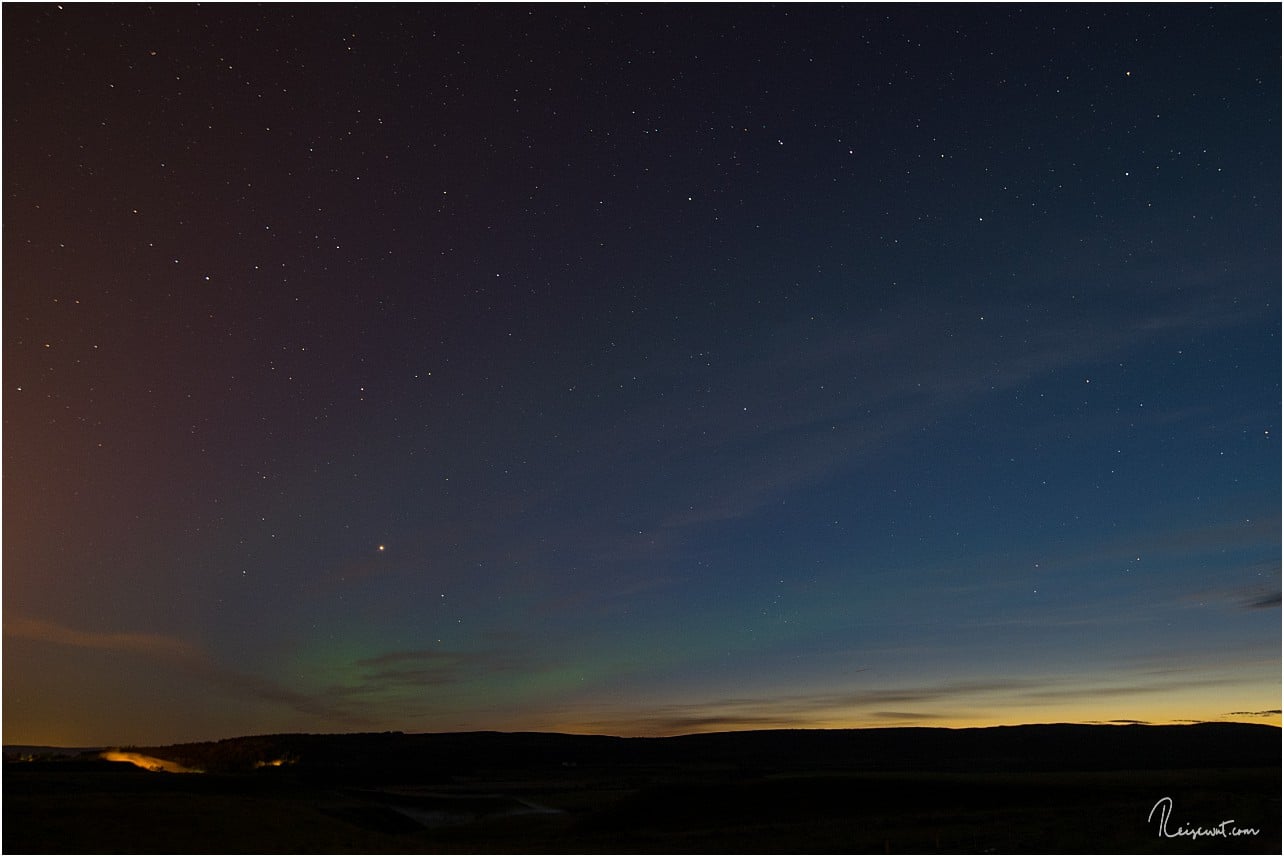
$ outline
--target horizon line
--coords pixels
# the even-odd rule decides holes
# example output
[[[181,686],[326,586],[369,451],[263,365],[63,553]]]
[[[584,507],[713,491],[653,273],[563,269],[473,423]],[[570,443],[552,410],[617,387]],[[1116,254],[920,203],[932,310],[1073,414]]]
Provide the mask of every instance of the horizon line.
[[[1049,721],[969,726],[919,725],[831,727],[804,726],[714,730],[658,735],[636,735],[550,730],[511,730],[489,729],[434,731],[379,730],[335,732],[317,732],[299,731],[240,734],[209,739],[182,740],[163,743],[112,742],[84,744],[56,744],[3,741],[2,747],[89,751],[149,747],[165,747],[271,737],[298,736],[332,737],[386,735],[416,736],[435,735],[554,735],[624,739],[659,740],[715,735],[787,732],[841,732],[907,730],[963,731],[983,729],[1009,729],[1070,726],[1085,727],[1177,727],[1215,725],[1260,726],[1282,729],[1281,723],[1240,720],[1180,720],[1161,722],[1125,719],[1081,721]],[[1279,716],[1280,712],[1263,712],[1260,716]]]

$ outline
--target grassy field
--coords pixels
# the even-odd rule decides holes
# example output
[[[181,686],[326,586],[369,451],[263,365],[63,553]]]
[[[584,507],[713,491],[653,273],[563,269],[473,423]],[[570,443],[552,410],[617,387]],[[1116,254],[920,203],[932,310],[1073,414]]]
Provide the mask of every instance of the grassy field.
[[[1280,853],[1280,767],[1064,772],[894,772],[790,770],[759,772],[684,766],[578,767],[377,786],[317,780],[283,768],[239,774],[164,774],[113,767],[61,771],[54,765],[5,765],[3,849],[8,853],[1098,853]],[[1259,828],[1259,834],[1234,837],[1160,837],[1158,820],[1146,817],[1161,797],[1173,798],[1169,832],[1233,820],[1236,828]]]

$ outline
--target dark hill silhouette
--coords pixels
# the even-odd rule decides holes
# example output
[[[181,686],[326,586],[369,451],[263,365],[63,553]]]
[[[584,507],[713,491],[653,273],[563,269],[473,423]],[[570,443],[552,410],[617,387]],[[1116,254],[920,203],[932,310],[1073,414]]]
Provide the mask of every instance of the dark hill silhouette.
[[[932,728],[886,728],[839,730],[763,730],[646,738],[520,732],[292,734],[241,737],[218,741],[133,749],[204,771],[247,771],[278,760],[298,772],[355,774],[364,771],[384,779],[420,779],[425,775],[465,775],[507,769],[547,769],[570,766],[708,766],[749,770],[794,769],[865,771],[1085,771],[1118,769],[1151,770],[1209,767],[1260,767],[1280,764],[1281,730],[1274,726],[1234,723],[1203,723],[1175,726],[1054,724],[960,729]]]
[[[751,731],[640,738],[545,733],[311,734],[262,735],[161,747],[124,748],[142,764],[161,758],[206,774],[152,772],[92,756],[5,763],[3,851],[26,853],[1153,853],[1280,853],[1280,728],[1228,723],[1185,725],[1044,725],[964,729],[916,728]],[[1172,801],[1172,829],[1233,819],[1243,834],[1198,840],[1164,838],[1151,815],[1160,799]]]

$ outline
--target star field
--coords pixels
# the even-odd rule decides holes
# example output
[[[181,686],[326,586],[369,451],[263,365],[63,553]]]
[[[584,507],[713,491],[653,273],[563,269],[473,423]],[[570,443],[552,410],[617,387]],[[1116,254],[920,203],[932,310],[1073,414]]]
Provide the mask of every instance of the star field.
[[[964,725],[1054,721],[1280,719],[1280,125],[1278,6],[282,6],[9,6],[4,14],[4,716],[8,743],[153,743],[288,731],[512,729],[654,734],[777,726]]]

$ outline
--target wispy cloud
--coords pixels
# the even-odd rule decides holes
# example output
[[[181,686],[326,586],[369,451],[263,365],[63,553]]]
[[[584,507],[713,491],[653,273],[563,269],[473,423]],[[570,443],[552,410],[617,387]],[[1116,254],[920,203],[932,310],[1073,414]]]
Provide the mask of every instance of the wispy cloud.
[[[635,710],[591,714],[577,727],[620,734],[667,735],[690,732],[758,728],[795,728],[864,725],[921,725],[973,719],[978,711],[1027,710],[1049,704],[1090,704],[1095,701],[1226,686],[1239,682],[1229,677],[1185,675],[1164,680],[1124,682],[1112,685],[1073,676],[1038,678],[1015,677],[897,687],[872,687],[832,693],[806,693],[772,696],[711,698],[707,700],[639,707]],[[1150,722],[1120,718],[1093,722],[1125,724]],[[1277,712],[1237,712],[1241,716],[1277,717]]]
[[[795,726],[795,722],[777,717],[727,714],[702,716],[698,715],[658,716],[646,720],[645,734],[667,735],[717,731],[731,731],[745,729],[761,729],[784,728]],[[620,721],[601,721],[608,729],[620,726]]]
[[[11,638],[72,647],[131,653],[168,664],[233,696],[283,705],[301,713],[342,723],[357,725],[367,722],[351,711],[338,707],[325,697],[297,692],[268,679],[230,669],[218,663],[200,647],[176,637],[150,633],[83,630],[48,621],[24,617],[15,617],[4,622],[4,635]]]
[[[482,675],[513,672],[523,667],[526,662],[515,649],[495,649],[472,651],[438,650],[434,649],[394,651],[354,661],[360,676],[357,684],[344,690],[348,693],[371,693],[399,689],[429,688],[457,684]]]
[[[42,620],[20,617],[5,621],[4,636],[49,644],[133,654],[155,663],[162,663],[232,697],[277,705],[307,716],[306,723],[341,729],[387,728],[387,723],[435,718],[451,711],[450,695],[443,690],[453,690],[500,675],[531,673],[548,668],[548,664],[534,664],[525,638],[491,634],[492,647],[479,650],[418,649],[392,650],[339,664],[334,672],[347,678],[304,692],[272,680],[223,666],[199,646],[177,637],[150,633],[88,631]]]
[[[605,547],[591,558],[593,566],[621,569],[622,575],[656,567],[656,556],[686,544],[703,529],[751,517],[802,490],[873,460],[896,439],[976,406],[978,402],[1085,363],[1112,359],[1162,334],[1238,324],[1240,316],[1214,317],[1200,304],[1148,305],[1127,322],[1102,325],[1099,319],[1071,318],[1028,304],[970,306],[953,296],[950,301],[883,312],[855,326],[833,327],[805,319],[779,324],[768,341],[747,342],[741,352],[713,355],[703,367],[701,407],[676,411],[672,400],[661,395],[639,405],[626,422],[595,428],[585,443],[594,447],[592,474],[576,461],[559,473],[559,484],[573,495],[578,484],[591,484],[605,467],[633,486],[625,509],[615,501],[585,510],[586,530],[603,534]],[[661,357],[638,369],[640,382],[665,390],[692,383],[689,365]],[[1032,319],[1022,340],[998,337],[982,318],[999,318],[1006,314]],[[926,349],[911,346],[928,340],[940,346]]]
[[[702,469],[689,450],[706,449],[710,465],[707,483],[696,502],[669,517],[662,526],[683,527],[747,516],[786,492],[818,480],[881,449],[886,441],[971,403],[1088,361],[1100,361],[1130,349],[1146,338],[1172,331],[1230,325],[1241,317],[1211,318],[1203,306],[1157,309],[1137,317],[1132,324],[1093,325],[1095,336],[1084,336],[1082,320],[1058,319],[1049,311],[1020,343],[994,338],[979,319],[1003,314],[1040,315],[1032,307],[967,306],[954,299],[947,305],[917,306],[914,311],[870,320],[866,328],[817,333],[812,323],[800,322],[784,327],[766,351],[741,357],[754,386],[738,386],[715,391],[701,413],[682,420],[684,442],[655,449],[647,419],[638,420],[639,441],[629,454],[653,458],[670,448],[682,450],[698,476]],[[736,457],[743,466],[732,473],[716,467],[719,450],[729,447],[760,453]],[[844,377],[857,379],[856,393],[840,394],[821,382]],[[943,344],[934,350],[911,349],[908,344],[927,341]],[[657,414],[655,422],[675,423]]]
[[[1265,571],[1259,565],[1229,568],[1223,573],[1230,578],[1236,577],[1253,581],[1248,583],[1201,587],[1175,597],[1182,606],[1188,608],[1214,606],[1225,609],[1247,611],[1278,609],[1281,605],[1281,592],[1275,588],[1275,583],[1258,582],[1265,576],[1269,579],[1278,578],[1279,573],[1278,566]]]
[[[1235,676],[1203,675],[1192,675],[1166,680],[1153,680],[1145,682],[1126,680],[1118,684],[1088,683],[1076,683],[1065,686],[1053,686],[1025,690],[1017,694],[1017,698],[1032,701],[1090,701],[1096,699],[1151,694],[1169,693],[1203,687],[1217,687],[1242,684],[1243,679]]]
[[[916,711],[873,711],[868,716],[881,720],[891,720],[901,722],[917,722],[944,719],[948,719],[950,715],[939,713]]]
[[[1281,709],[1269,709],[1271,710],[1249,711],[1236,711],[1224,713],[1222,716],[1230,717],[1231,716],[1241,716],[1267,718],[1276,717],[1280,716],[1282,712]]]
[[[613,409],[587,405],[575,420],[575,455],[538,463],[550,476],[514,487],[480,478],[450,510],[438,532],[397,545],[397,557],[451,557],[434,565],[432,575],[459,580],[482,560],[494,575],[514,574],[513,585],[540,595],[540,614],[609,613],[657,588],[681,584],[686,574],[667,563],[711,529],[749,519],[811,487],[874,462],[885,449],[927,425],[971,411],[985,401],[1087,362],[1112,359],[1161,335],[1238,323],[1241,316],[1214,316],[1197,301],[1172,306],[1150,301],[1127,322],[1102,325],[1087,306],[1073,319],[1028,302],[974,304],[953,296],[924,305],[893,307],[852,324],[826,326],[806,318],[783,320],[767,337],[694,359],[699,347],[661,346],[620,377],[657,395],[635,399],[626,419]],[[412,573],[391,554],[346,563],[325,575],[321,588],[364,586],[376,579]],[[1028,330],[1020,340],[996,335],[993,320],[1006,316],[1029,318]],[[669,391],[688,391],[698,386],[697,407]],[[628,491],[602,491],[604,472]],[[501,529],[478,523],[502,519]],[[1204,536],[1243,538],[1239,532]],[[1120,551],[1137,550],[1131,540]]]
[[[1275,592],[1264,595],[1246,598],[1240,602],[1240,606],[1244,609],[1252,610],[1278,608],[1281,606],[1281,592]]]
[[[4,636],[41,642],[83,648],[137,653],[159,658],[182,660],[199,657],[199,651],[187,642],[173,637],[151,633],[87,631],[73,628],[46,621],[24,617],[5,618],[3,631]]]
[[[990,681],[954,682],[903,688],[869,688],[837,693],[807,693],[762,697],[728,697],[688,703],[671,703],[605,717],[594,716],[580,726],[594,730],[622,733],[658,735],[745,728],[794,728],[866,722],[907,724],[935,722],[950,719],[957,708],[979,698],[986,699],[1040,686],[1039,681],[1013,678]],[[900,709],[899,705],[928,706],[928,708]]]

